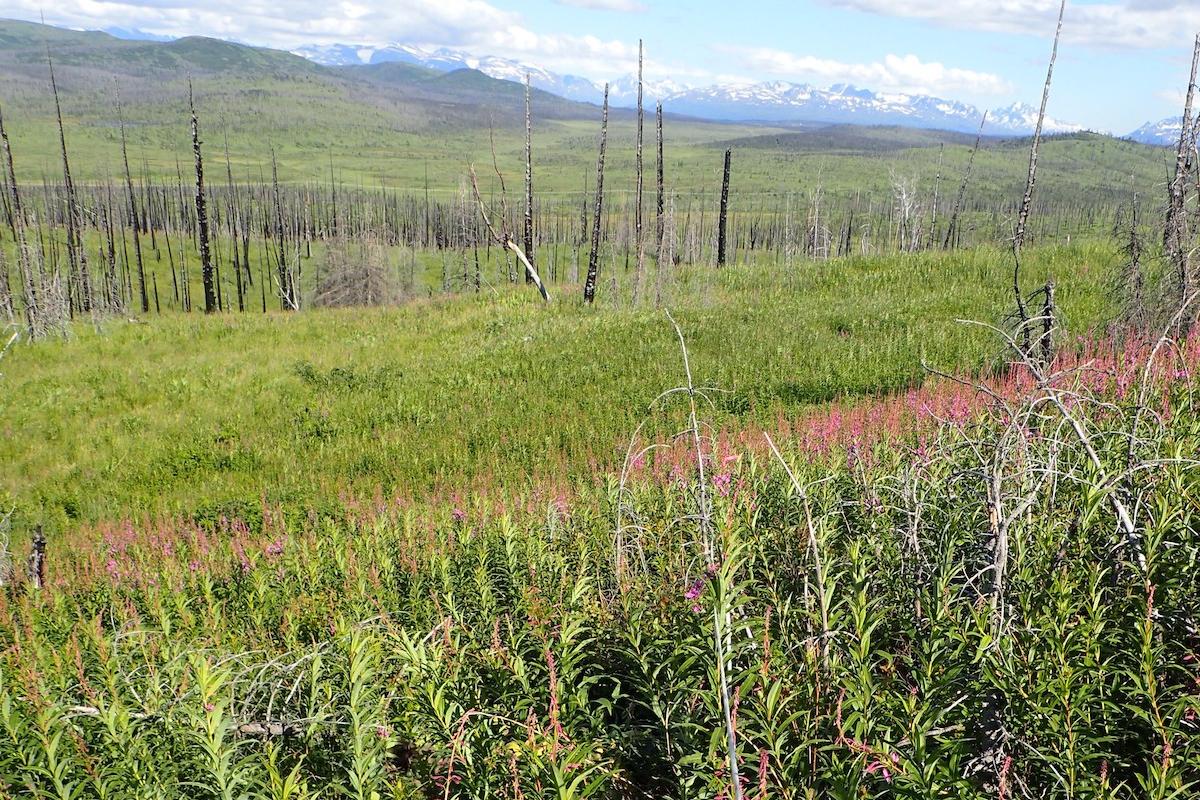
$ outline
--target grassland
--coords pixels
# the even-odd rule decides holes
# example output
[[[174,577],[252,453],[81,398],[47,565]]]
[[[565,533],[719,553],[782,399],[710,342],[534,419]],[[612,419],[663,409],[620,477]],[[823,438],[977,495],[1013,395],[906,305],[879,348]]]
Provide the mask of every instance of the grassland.
[[[226,314],[210,320],[183,315],[152,316],[138,325],[114,319],[96,331],[80,323],[71,339],[18,348],[5,359],[1,406],[0,481],[18,507],[21,527],[39,521],[58,529],[82,522],[151,512],[205,516],[259,507],[261,498],[302,508],[334,506],[340,492],[451,490],[478,482],[519,489],[546,478],[573,483],[612,467],[655,396],[683,378],[673,331],[659,311],[627,308],[606,288],[598,308],[583,307],[576,286],[555,286],[558,301],[546,308],[527,289],[421,301],[398,309],[312,310],[297,314]],[[1000,250],[796,263],[790,270],[771,264],[685,271],[669,289],[667,301],[686,331],[698,382],[730,391],[717,399],[716,423],[768,418],[838,398],[899,390],[922,380],[921,358],[953,370],[978,371],[996,356],[995,340],[954,322],[957,317],[997,322],[1007,313],[1008,256]],[[1109,245],[1077,245],[1036,251],[1027,268],[1031,286],[1054,274],[1066,328],[1077,335],[1102,324],[1114,311],[1109,287],[1120,255]]]

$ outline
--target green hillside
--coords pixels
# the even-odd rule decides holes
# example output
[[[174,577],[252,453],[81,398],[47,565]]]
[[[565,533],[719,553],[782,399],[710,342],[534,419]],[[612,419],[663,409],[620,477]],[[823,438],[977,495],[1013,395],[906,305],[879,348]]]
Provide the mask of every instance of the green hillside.
[[[256,178],[275,148],[283,181],[328,180],[331,160],[341,182],[425,190],[444,195],[456,192],[469,164],[491,162],[489,128],[493,128],[500,166],[515,176],[522,168],[523,86],[467,70],[441,73],[396,63],[326,69],[289,53],[196,37],[165,43],[123,41],[102,33],[69,31],[24,22],[0,21],[0,93],[20,175],[34,182],[59,170],[45,53],[48,46],[55,61],[75,169],[83,179],[102,179],[113,171],[117,155],[116,100],[118,86],[129,124],[131,157],[151,174],[174,179],[178,161],[190,157],[186,108],[186,80],[192,75],[203,128],[212,147],[227,136],[236,175]],[[682,193],[714,191],[719,184],[721,153],[726,146],[735,149],[734,196],[809,192],[819,187],[828,196],[874,195],[888,203],[893,175],[911,178],[928,193],[940,172],[947,187],[964,171],[973,136],[885,127],[831,126],[801,130],[709,122],[671,116],[668,107],[666,175],[671,189]],[[1144,197],[1155,197],[1170,155],[1163,150],[1093,135],[1052,138],[1043,149],[1040,196],[1101,199],[1116,204],[1136,188]],[[534,91],[535,157],[541,191],[577,192],[594,169],[599,108]],[[988,139],[977,163],[970,198],[992,207],[1018,196],[1025,174],[1026,142]],[[610,120],[609,187],[618,196],[632,187],[634,125],[632,111],[614,109]]]

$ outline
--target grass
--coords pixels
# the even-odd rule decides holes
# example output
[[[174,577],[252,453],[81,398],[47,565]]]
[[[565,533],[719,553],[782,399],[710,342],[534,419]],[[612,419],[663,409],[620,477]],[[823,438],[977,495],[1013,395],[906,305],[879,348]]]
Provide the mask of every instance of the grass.
[[[681,381],[674,334],[660,312],[616,306],[610,282],[616,275],[602,278],[599,308],[583,308],[577,286],[555,286],[556,301],[548,308],[522,287],[474,297],[438,297],[396,309],[310,310],[297,314],[152,315],[138,324],[110,320],[100,332],[78,323],[73,338],[14,349],[5,360],[0,413],[0,480],[23,528],[40,522],[54,529],[129,515],[175,513],[206,518],[260,506],[262,498],[298,509],[335,507],[340,493],[456,491],[475,484],[521,488],[545,479],[568,484],[593,480],[597,470],[612,466],[655,395]],[[686,270],[668,289],[667,300],[687,332],[698,382],[730,390],[717,398],[716,422],[768,419],[839,398],[899,390],[922,380],[921,357],[948,369],[979,370],[996,354],[987,334],[954,323],[955,317],[997,321],[1007,312],[1008,256],[1000,250],[796,263],[790,270],[771,264]],[[1030,252],[1026,281],[1034,287],[1053,273],[1066,327],[1079,334],[1101,324],[1114,311],[1107,288],[1120,257],[1109,244],[1079,244]]]

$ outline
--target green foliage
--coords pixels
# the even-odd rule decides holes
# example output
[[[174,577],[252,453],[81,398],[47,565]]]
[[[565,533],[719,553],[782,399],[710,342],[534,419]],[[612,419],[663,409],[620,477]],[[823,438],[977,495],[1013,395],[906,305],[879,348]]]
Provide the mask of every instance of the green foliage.
[[[1158,399],[1172,412],[1138,442],[1149,469],[1127,473],[1121,496],[1137,500],[1144,569],[1114,533],[1113,488],[1098,481],[1094,464],[1052,415],[1034,419],[1022,453],[1033,472],[1052,463],[1062,481],[1045,485],[1015,527],[1004,595],[990,598],[981,577],[992,557],[984,453],[1002,444],[1005,414],[987,415],[964,427],[946,426],[918,457],[902,443],[814,463],[790,456],[803,499],[787,476],[748,453],[721,462],[708,491],[719,563],[707,563],[697,525],[695,480],[635,479],[628,501],[642,558],[618,571],[612,556],[611,493],[602,486],[545,507],[525,500],[507,509],[476,498],[461,512],[434,506],[258,533],[234,524],[213,532],[184,525],[77,535],[55,550],[54,584],[41,592],[9,592],[0,611],[0,772],[12,795],[63,798],[178,796],[222,798],[391,797],[729,797],[721,671],[727,674],[736,750],[745,797],[1139,797],[1186,797],[1200,779],[1195,611],[1200,605],[1196,511],[1200,433],[1193,386],[1182,382]],[[1106,472],[1124,468],[1133,404],[1078,404]]]

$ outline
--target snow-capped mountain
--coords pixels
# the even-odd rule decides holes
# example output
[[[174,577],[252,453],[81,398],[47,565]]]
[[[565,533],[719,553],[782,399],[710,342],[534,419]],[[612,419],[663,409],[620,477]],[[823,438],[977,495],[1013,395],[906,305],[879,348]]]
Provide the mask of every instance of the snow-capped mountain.
[[[989,111],[986,130],[1021,133],[1032,132],[1036,126],[1039,109],[1026,103],[1015,103],[1006,107]],[[1049,134],[1075,132],[1083,130],[1082,126],[1057,120],[1048,116],[1043,120],[1043,132]]]
[[[781,123],[823,122],[934,128],[976,132],[983,111],[969,104],[927,96],[872,91],[841,83],[826,89],[783,81],[691,87],[669,80],[645,82],[643,95],[648,106],[658,100],[675,113],[722,121],[755,121]],[[522,82],[529,73],[533,86],[568,99],[599,104],[604,84],[574,75],[563,75],[531,64],[493,56],[480,57],[447,48],[430,49],[396,44],[383,47],[340,45],[299,47],[292,52],[321,64],[335,66],[401,61],[441,71],[469,68],[478,70],[494,78]],[[994,135],[1021,135],[1033,132],[1038,110],[1020,103],[989,112],[986,133]],[[610,103],[621,108],[636,105],[637,76],[623,75],[610,82]],[[1043,129],[1048,133],[1079,131],[1079,126],[1047,118]]]
[[[1181,127],[1181,119],[1178,115],[1155,122],[1149,122],[1128,135],[1128,138],[1141,143],[1160,146],[1174,146],[1178,144]]]
[[[971,132],[977,131],[983,111],[969,104],[934,97],[891,92],[879,93],[845,84],[838,84],[826,89],[780,81],[744,85],[719,85],[690,90],[670,96],[663,101],[675,112],[701,117],[725,120],[750,120],[783,123],[804,121],[935,128]],[[1022,135],[1032,132],[1036,124],[1038,110],[1023,104],[1014,105],[989,112],[985,133],[993,135]],[[1081,127],[1048,118],[1043,125],[1045,133],[1077,132]]]

